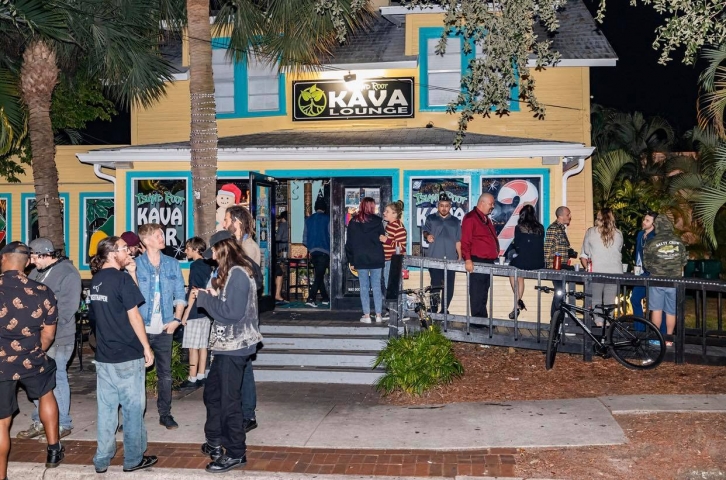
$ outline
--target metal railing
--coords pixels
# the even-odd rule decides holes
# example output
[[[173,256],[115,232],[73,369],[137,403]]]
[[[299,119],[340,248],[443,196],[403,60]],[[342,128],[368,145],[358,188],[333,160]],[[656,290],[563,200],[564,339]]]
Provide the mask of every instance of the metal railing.
[[[472,317],[470,313],[469,289],[470,275],[465,269],[464,262],[409,256],[394,256],[386,299],[392,314],[389,323],[389,334],[395,337],[403,331],[404,316],[414,317],[415,312],[405,310],[406,296],[399,293],[404,285],[400,275],[400,269],[421,269],[418,288],[425,287],[423,269],[433,268],[458,272],[457,275],[466,275],[466,315],[458,315],[446,313],[432,314],[433,319],[439,321],[445,335],[452,340],[492,345],[546,350],[550,319],[550,309],[541,307],[550,305],[552,298],[537,291],[536,320],[521,320],[519,314],[513,319],[493,317],[495,295],[503,295],[502,286],[495,283],[495,277],[531,279],[539,286],[544,282],[565,282],[567,291],[578,289],[590,294],[593,283],[614,284],[623,299],[635,286],[646,287],[646,302],[649,287],[663,287],[676,288],[676,327],[673,335],[664,337],[675,342],[675,349],[666,356],[677,363],[693,362],[726,363],[726,333],[723,329],[722,296],[726,291],[726,281],[686,278],[647,277],[630,274],[605,274],[580,271],[543,269],[531,271],[521,270],[507,265],[474,263],[474,273],[490,275],[490,285],[487,318]],[[563,339],[559,350],[572,353],[581,353],[585,360],[592,360],[592,341],[574,330]],[[685,322],[689,297],[693,297],[694,313],[693,326],[687,327]],[[709,298],[717,304],[715,328],[709,328]],[[506,294],[512,298],[512,311],[517,308],[517,281],[512,289],[506,285]],[[441,302],[446,301],[449,286],[445,273]],[[595,328],[592,318],[586,318],[585,323],[591,328]],[[592,307],[592,297],[586,297],[585,306]],[[619,308],[614,315],[624,314]],[[645,318],[651,318],[648,311]]]

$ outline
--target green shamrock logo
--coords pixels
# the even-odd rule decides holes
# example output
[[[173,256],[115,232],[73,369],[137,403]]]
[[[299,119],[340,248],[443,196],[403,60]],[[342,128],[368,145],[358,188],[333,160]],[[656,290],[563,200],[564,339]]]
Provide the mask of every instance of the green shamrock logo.
[[[298,106],[300,110],[305,116],[312,117],[320,115],[325,109],[327,105],[327,99],[323,91],[316,86],[318,85],[312,85],[312,86],[302,91],[298,99]]]

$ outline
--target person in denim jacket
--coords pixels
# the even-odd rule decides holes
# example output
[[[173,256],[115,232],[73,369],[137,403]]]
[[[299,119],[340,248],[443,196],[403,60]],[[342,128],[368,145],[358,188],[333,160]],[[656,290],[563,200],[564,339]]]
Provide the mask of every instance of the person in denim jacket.
[[[184,282],[179,262],[175,259],[160,252],[166,246],[161,224],[152,224],[140,226],[138,233],[147,251],[136,259],[136,282],[146,301],[139,308],[156,361],[156,371],[158,380],[157,395],[157,406],[159,414],[159,424],[169,429],[179,428],[171,414],[172,389],[171,362],[173,333],[181,323],[180,319],[187,304]]]

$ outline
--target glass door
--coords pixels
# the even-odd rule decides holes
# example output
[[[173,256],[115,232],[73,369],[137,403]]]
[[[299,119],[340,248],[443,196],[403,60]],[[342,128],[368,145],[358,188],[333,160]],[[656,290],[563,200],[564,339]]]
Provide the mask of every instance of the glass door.
[[[250,172],[250,200],[249,207],[255,223],[256,240],[260,248],[261,256],[261,268],[263,276],[263,292],[259,307],[261,311],[272,310],[274,306],[274,267],[277,261],[277,255],[275,241],[275,231],[276,209],[275,204],[277,179],[254,172]]]

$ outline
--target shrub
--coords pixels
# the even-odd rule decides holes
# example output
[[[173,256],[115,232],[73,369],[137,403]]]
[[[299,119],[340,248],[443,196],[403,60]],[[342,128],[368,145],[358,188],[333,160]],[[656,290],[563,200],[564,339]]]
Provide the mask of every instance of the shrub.
[[[172,347],[171,371],[172,379],[172,388],[175,388],[183,382],[188,376],[188,365],[181,361],[182,351],[181,344],[174,340]],[[156,394],[158,381],[156,373],[156,364],[147,370],[146,375],[146,390],[150,393]]]
[[[387,395],[398,390],[418,396],[435,386],[443,384],[448,384],[463,374],[463,367],[454,354],[452,342],[443,335],[437,326],[433,326],[413,335],[389,339],[386,346],[378,355],[373,368],[383,365],[386,370],[385,375],[376,382],[376,389]]]

